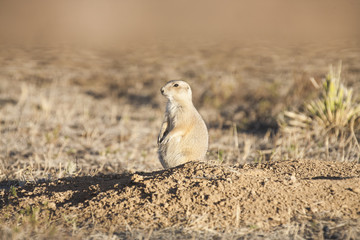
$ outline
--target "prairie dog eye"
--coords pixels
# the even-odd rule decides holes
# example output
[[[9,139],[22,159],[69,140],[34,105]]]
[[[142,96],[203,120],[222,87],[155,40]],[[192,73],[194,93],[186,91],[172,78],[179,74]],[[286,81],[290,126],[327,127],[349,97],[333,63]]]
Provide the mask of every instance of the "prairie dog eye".
[[[178,84],[174,84],[173,87],[178,87],[179,85]]]

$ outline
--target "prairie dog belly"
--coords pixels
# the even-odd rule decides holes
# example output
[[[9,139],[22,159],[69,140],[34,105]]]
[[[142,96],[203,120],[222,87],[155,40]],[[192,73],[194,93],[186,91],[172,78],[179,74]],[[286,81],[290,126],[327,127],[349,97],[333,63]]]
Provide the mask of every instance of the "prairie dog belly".
[[[180,143],[182,138],[181,136],[177,136],[170,139],[164,139],[164,140],[159,146],[159,155],[160,161],[164,168],[169,168],[174,167],[178,165],[180,165],[186,162],[184,153]]]

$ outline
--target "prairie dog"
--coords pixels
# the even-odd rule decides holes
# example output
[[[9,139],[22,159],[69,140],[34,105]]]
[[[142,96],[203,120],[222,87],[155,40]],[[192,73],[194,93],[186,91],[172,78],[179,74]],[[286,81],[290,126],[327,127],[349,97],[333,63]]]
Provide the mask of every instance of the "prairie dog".
[[[176,80],[172,80],[160,89],[162,95],[163,95],[168,99],[164,118],[158,138],[158,153],[160,162],[164,168],[171,168],[185,163],[191,161],[196,161],[204,159],[206,153],[208,148],[208,131],[204,121],[192,103],[192,92],[189,84],[184,81]]]

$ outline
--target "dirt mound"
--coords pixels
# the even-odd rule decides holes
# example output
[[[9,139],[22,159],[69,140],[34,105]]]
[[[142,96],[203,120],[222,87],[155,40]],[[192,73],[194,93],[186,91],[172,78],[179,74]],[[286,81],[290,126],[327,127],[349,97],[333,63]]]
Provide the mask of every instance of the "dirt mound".
[[[30,209],[38,208],[37,219],[45,218],[71,228],[73,223],[69,219],[69,215],[76,219],[77,227],[100,226],[104,230],[120,231],[126,228],[163,228],[177,226],[201,229],[213,229],[219,231],[226,231],[243,227],[260,228],[264,230],[296,221],[310,220],[315,217],[327,218],[356,219],[360,218],[360,164],[344,163],[307,160],[295,160],[253,165],[229,166],[201,163],[191,163],[172,169],[149,173],[139,172],[132,174],[88,176],[61,179],[56,181],[30,184],[15,189],[13,188],[0,191],[0,215],[8,221],[15,221],[17,215],[13,213],[23,214]]]

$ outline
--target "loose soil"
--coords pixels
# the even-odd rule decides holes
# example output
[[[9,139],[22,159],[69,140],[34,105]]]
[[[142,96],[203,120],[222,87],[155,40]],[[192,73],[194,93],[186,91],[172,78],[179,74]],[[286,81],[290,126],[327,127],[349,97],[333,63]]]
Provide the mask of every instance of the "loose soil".
[[[37,209],[37,219],[45,218],[71,232],[75,224],[77,228],[101,227],[101,231],[120,233],[129,229],[162,229],[172,227],[231,232],[243,228],[261,229],[266,231],[295,222],[299,223],[316,219],[334,220],[338,219],[354,221],[359,227],[360,209],[360,164],[310,160],[292,160],[265,163],[228,166],[212,163],[190,163],[171,169],[153,172],[142,172],[105,175],[72,177],[51,181],[25,184],[15,190],[9,187],[9,182],[0,182],[0,217],[10,223],[16,221],[27,211]],[[328,235],[331,228],[323,227],[322,231]],[[360,237],[360,232],[358,231],[351,236]],[[69,221],[69,216],[77,222]],[[343,230],[343,234],[347,234],[348,230]],[[340,238],[346,235],[335,235]]]

